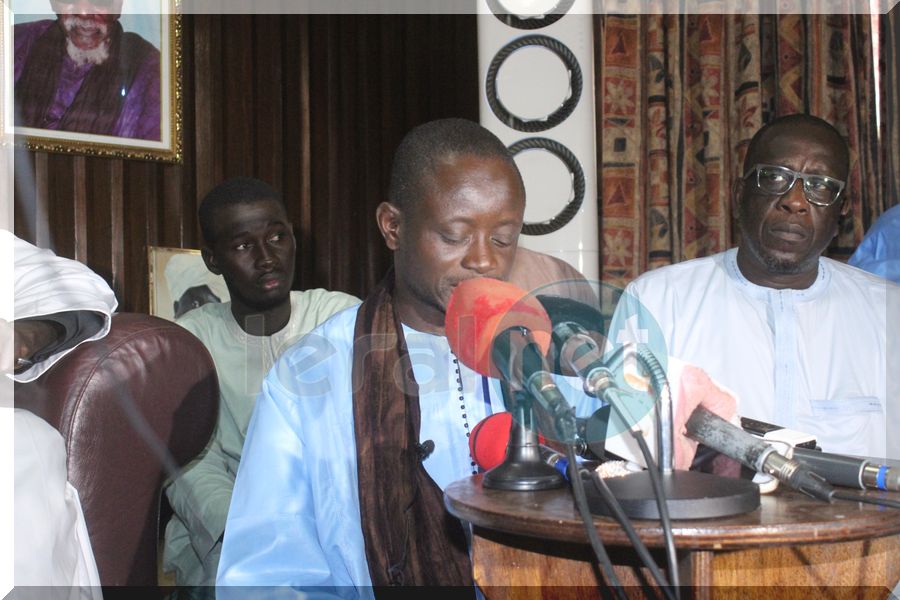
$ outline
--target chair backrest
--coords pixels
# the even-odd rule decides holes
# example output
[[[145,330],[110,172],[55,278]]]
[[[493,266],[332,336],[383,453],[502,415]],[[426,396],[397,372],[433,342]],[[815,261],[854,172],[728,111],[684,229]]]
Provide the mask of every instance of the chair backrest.
[[[157,582],[160,496],[163,483],[177,469],[201,452],[213,432],[218,404],[218,384],[212,359],[202,343],[186,330],[168,321],[146,315],[123,313],[114,315],[111,330],[104,339],[80,345],[36,381],[15,386],[15,406],[30,410],[58,429],[66,442],[68,480],[78,490],[102,585],[156,586]]]

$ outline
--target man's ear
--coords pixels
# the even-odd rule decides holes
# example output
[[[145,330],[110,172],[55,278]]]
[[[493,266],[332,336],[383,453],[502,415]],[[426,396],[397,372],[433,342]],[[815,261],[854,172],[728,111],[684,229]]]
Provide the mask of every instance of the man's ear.
[[[844,195],[841,201],[840,216],[845,217],[850,213],[851,205],[849,195]]]
[[[402,213],[400,209],[390,202],[381,202],[376,209],[376,219],[378,226],[387,246],[390,250],[395,251],[399,247],[401,235]]]
[[[216,264],[215,256],[211,248],[204,244],[201,248],[201,255],[205,264],[209,270],[213,273],[217,275],[223,274]]]

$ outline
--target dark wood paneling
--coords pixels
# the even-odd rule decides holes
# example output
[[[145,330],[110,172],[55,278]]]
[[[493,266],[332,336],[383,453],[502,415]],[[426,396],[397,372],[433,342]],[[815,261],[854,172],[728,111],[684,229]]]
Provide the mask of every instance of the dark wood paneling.
[[[224,172],[229,174],[246,175],[253,175],[252,160],[255,147],[254,130],[254,122],[258,116],[254,104],[254,95],[260,91],[255,84],[252,56],[257,50],[253,42],[252,27],[252,16],[239,15],[223,19],[219,55],[224,59],[224,64],[219,66],[221,82],[221,97],[217,98],[219,106],[222,111],[222,121]],[[280,94],[280,81],[267,80],[263,92],[275,94]],[[250,51],[237,40],[243,40],[250,45]]]
[[[195,99],[188,105],[193,112],[196,120],[196,127],[194,131],[196,184],[196,193],[198,198],[202,198],[215,184],[223,179],[223,156],[224,142],[222,101],[223,96],[222,23],[224,17],[215,15],[196,15],[193,20],[195,24],[194,33],[194,51]]]
[[[308,250],[313,236],[311,183],[312,141],[310,135],[294,135],[290,130],[283,138],[283,152],[281,162],[285,177],[282,190],[289,215],[293,223],[297,242],[297,258],[295,262],[296,282],[311,282],[312,278],[314,254]],[[310,95],[310,25],[308,16],[293,15],[282,20],[285,31],[292,31],[295,35],[285,35],[281,50],[281,59],[284,65],[283,105],[285,122],[298,124],[300,131],[311,132]]]
[[[148,311],[147,245],[200,247],[196,210],[203,195],[224,178],[248,174],[268,181],[282,192],[299,240],[295,288],[324,287],[365,295],[380,278],[391,261],[374,223],[374,209],[385,197],[392,153],[403,134],[416,124],[442,116],[461,116],[477,120],[477,52],[475,16],[365,15],[190,15],[183,17],[183,163],[179,165],[115,159],[23,152],[16,178],[15,233],[62,255],[82,260],[110,282],[120,301],[120,311]]]
[[[111,161],[109,165],[109,191],[110,235],[106,242],[110,250],[110,263],[111,275],[109,280],[117,298],[124,298],[125,289],[124,285],[125,255],[124,244],[119,241],[125,239],[124,230],[124,166],[121,161]]]
[[[272,184],[276,189],[284,190],[284,174],[281,158],[284,151],[284,122],[283,105],[285,78],[282,66],[282,55],[279,47],[265,42],[274,39],[284,39],[281,20],[278,16],[272,15],[259,16],[253,24],[254,45],[258,50],[253,57],[252,73],[253,79],[253,98],[255,123],[253,128],[255,151],[253,170],[258,177]]]
[[[112,261],[115,248],[119,245],[112,242],[116,237],[112,235],[114,215],[120,214],[122,210],[114,211],[113,200],[115,196],[121,197],[121,176],[116,179],[113,172],[117,168],[121,169],[122,161],[111,161],[94,158],[86,160],[85,201],[85,210],[90,205],[90,210],[84,221],[87,257],[86,261],[92,268],[112,285],[115,281]]]
[[[74,215],[73,208],[76,184],[75,177],[75,164],[78,158],[65,155],[49,154],[47,164],[47,212],[49,224],[50,242],[49,247],[59,254],[75,258],[74,244],[75,232]],[[42,176],[42,172],[36,172],[37,179]],[[42,214],[36,215],[38,223],[41,219]]]

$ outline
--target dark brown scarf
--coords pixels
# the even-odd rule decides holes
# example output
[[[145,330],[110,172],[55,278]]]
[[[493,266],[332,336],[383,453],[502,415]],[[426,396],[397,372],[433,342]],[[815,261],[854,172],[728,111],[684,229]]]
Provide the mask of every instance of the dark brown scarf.
[[[121,25],[117,21],[111,24],[109,57],[103,64],[92,67],[79,88],[72,103],[66,110],[55,129],[67,131],[100,134],[113,134],[127,94],[140,67],[149,52],[155,51],[153,46],[134,33],[123,33]],[[19,115],[18,125],[48,129],[47,114],[55,99],[59,83],[60,73],[66,54],[66,35],[58,21],[52,25],[36,40],[15,86],[15,100]]]
[[[420,426],[418,391],[401,325],[392,300],[395,273],[391,270],[359,309],[355,326],[352,375],[353,387],[353,407],[358,464],[358,482],[362,527],[369,570],[373,585],[463,586],[474,592],[466,539],[461,523],[444,509],[442,492],[423,468],[418,442]]]

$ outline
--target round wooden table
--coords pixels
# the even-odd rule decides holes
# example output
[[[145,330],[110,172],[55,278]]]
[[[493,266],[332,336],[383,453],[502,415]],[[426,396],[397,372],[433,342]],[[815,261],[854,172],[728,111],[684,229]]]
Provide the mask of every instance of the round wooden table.
[[[692,585],[694,598],[796,597],[885,598],[900,579],[900,510],[840,500],[829,504],[780,487],[774,494],[762,496],[760,508],[746,514],[724,518],[674,521],[673,526],[682,585]],[[473,559],[476,579],[490,598],[521,597],[523,588],[541,592],[535,598],[566,597],[599,597],[597,574],[587,538],[568,489],[533,492],[511,492],[483,488],[480,475],[453,483],[445,490],[445,504],[451,513],[473,525]],[[593,521],[610,554],[624,586],[635,586],[650,579],[634,554],[623,530],[611,518],[595,517]],[[650,546],[661,568],[666,564],[662,550],[662,532],[657,521],[633,521],[641,538]],[[867,495],[900,500],[899,493],[868,491]],[[828,589],[825,597],[808,588]],[[630,592],[640,598],[641,588],[635,587]]]

